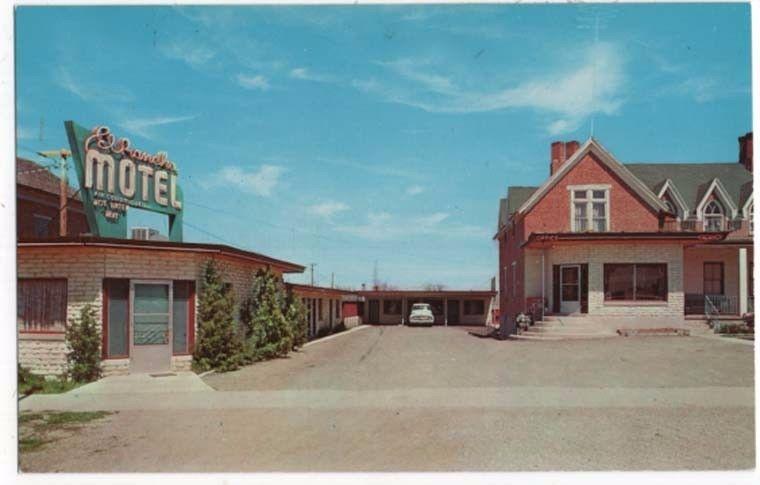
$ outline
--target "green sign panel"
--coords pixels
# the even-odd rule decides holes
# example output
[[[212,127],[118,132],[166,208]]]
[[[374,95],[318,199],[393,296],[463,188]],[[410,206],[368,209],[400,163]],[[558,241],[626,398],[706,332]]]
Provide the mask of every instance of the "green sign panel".
[[[152,154],[133,148],[127,138],[117,139],[105,125],[89,130],[67,120],[65,125],[79,182],[81,196],[91,231],[95,236],[122,238],[127,238],[126,212],[128,206],[165,214],[169,217],[169,240],[182,242],[182,214],[183,202],[182,191],[177,183],[178,173],[176,166],[164,153]]]

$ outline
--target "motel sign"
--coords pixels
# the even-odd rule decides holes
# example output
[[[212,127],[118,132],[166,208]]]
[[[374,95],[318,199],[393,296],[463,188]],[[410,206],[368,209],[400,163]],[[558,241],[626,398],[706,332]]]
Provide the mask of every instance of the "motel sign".
[[[155,155],[133,148],[127,138],[116,138],[108,127],[102,126],[89,130],[71,121],[66,121],[65,125],[74,161],[86,215],[91,230],[95,236],[121,238],[127,238],[126,210],[128,206],[168,215],[169,219],[169,240],[177,242],[182,242],[182,192],[177,183],[178,172],[175,164],[162,151]]]

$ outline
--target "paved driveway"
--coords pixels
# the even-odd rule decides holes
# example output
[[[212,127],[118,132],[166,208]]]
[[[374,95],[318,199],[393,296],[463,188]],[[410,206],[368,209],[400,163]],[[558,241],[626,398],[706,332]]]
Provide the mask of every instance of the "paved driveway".
[[[595,341],[549,342],[503,342],[471,336],[462,328],[371,327],[310,346],[288,358],[259,364],[231,373],[207,376],[204,381],[218,392],[200,392],[123,395],[113,399],[93,394],[79,404],[82,409],[109,408],[119,412],[71,437],[22,458],[22,469],[32,471],[391,471],[748,469],[754,467],[753,346],[694,337],[624,338]]]

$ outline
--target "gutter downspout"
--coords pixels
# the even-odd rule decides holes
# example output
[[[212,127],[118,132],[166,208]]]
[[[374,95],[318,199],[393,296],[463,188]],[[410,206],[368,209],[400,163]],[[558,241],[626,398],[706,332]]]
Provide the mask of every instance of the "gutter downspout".
[[[544,318],[545,304],[545,281],[546,277],[545,272],[545,250],[546,249],[542,248],[541,253],[541,320],[545,319]]]

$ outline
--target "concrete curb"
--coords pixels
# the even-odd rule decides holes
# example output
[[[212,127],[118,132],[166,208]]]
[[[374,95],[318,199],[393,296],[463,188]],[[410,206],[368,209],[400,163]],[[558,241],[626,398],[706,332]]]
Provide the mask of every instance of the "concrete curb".
[[[371,328],[371,325],[362,324],[356,327],[334,334],[323,337],[319,339],[313,340],[303,345],[301,348],[305,348],[315,344],[323,342],[345,335],[367,328]]]

